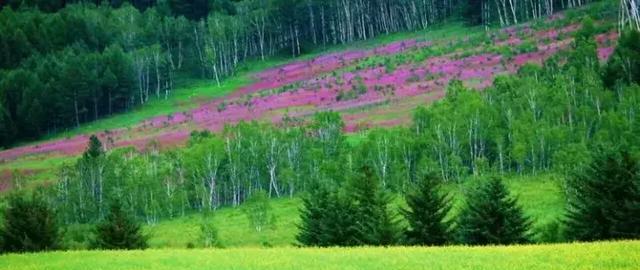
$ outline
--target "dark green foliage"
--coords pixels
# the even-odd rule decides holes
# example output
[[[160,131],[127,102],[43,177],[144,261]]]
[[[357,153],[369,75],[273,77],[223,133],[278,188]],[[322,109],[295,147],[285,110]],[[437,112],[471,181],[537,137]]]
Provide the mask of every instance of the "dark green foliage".
[[[389,211],[389,206],[392,200],[391,196],[380,187],[379,181],[374,175],[369,167],[364,166],[358,175],[352,179],[351,184],[349,188],[350,196],[354,203],[354,212],[352,213],[356,218],[356,228],[358,232],[357,241],[362,245],[392,245],[397,243],[400,239],[400,231],[394,214]]]
[[[528,233],[531,222],[524,215],[522,209],[518,206],[515,198],[510,197],[508,190],[500,178],[493,177],[471,192],[467,197],[465,206],[461,212],[458,223],[458,236],[461,243],[472,245],[507,244],[525,243],[529,241],[528,237]]]
[[[296,240],[301,244],[307,246],[318,246],[322,247],[335,246],[353,246],[360,243],[356,238],[358,234],[356,226],[357,221],[356,216],[352,213],[354,206],[350,201],[336,192],[332,192],[322,187],[318,187],[303,198],[303,208],[300,210],[301,222],[298,226],[299,230]]]
[[[147,248],[147,236],[143,235],[140,225],[124,210],[119,202],[114,202],[111,206],[108,214],[105,220],[96,226],[96,240],[93,246],[99,249],[143,249]]]
[[[52,250],[58,248],[59,235],[55,215],[43,199],[38,198],[34,195],[29,201],[20,196],[14,195],[9,198],[8,207],[4,214],[4,227],[0,229],[0,251],[7,252],[35,252],[39,251]]]
[[[602,153],[583,171],[575,175],[569,183],[570,198],[568,204],[565,224],[567,228],[567,238],[576,240],[587,241],[615,239],[631,239],[640,238],[640,183],[640,175],[638,161],[625,151],[619,152],[607,151]]]
[[[308,246],[344,246],[367,245],[392,245],[398,243],[401,237],[396,218],[388,209],[392,198],[380,188],[378,181],[373,175],[368,167],[363,167],[361,174],[351,180],[350,185],[343,194],[338,190],[332,192],[322,187],[318,187],[303,199],[303,209],[301,209],[301,222],[299,226],[300,232],[296,238],[300,244]]]
[[[405,232],[406,243],[413,245],[442,245],[446,243],[450,240],[450,234],[451,222],[447,220],[447,216],[451,209],[451,197],[442,194],[440,188],[440,180],[433,176],[427,176],[411,191],[407,194],[406,199],[408,208],[401,211],[408,222],[409,226]]]
[[[606,66],[603,75],[604,83],[609,87],[614,87],[618,83],[623,83],[627,84],[632,83],[640,84],[640,32],[631,30],[623,32],[623,33],[618,42],[618,45]]]
[[[209,12],[210,6],[209,0],[169,0],[169,5],[172,11],[173,15],[178,16],[183,16],[190,19],[195,20],[199,20],[207,16]]]
[[[87,158],[93,159],[98,158],[98,157],[103,155],[104,153],[103,147],[101,142],[96,135],[91,135],[89,141],[86,151],[84,153],[84,157]]]

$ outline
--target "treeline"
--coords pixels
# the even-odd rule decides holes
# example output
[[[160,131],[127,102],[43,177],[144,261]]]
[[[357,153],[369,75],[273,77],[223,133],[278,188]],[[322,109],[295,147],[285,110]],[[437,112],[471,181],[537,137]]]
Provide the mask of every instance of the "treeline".
[[[250,123],[229,126],[220,134],[194,132],[186,148],[160,152],[156,143],[150,143],[142,153],[130,148],[117,149],[106,153],[97,137],[92,137],[86,152],[76,163],[63,167],[57,182],[40,191],[55,211],[57,221],[63,224],[97,223],[109,216],[109,206],[116,202],[140,221],[150,223],[195,212],[206,212],[226,205],[236,206],[259,193],[273,198],[306,193],[303,232],[298,239],[303,244],[324,245],[393,244],[406,237],[411,243],[434,244],[455,241],[473,244],[530,242],[531,220],[524,216],[499,179],[503,175],[524,174],[531,175],[553,172],[565,175],[564,191],[567,198],[567,219],[555,222],[562,225],[568,239],[584,240],[638,238],[637,213],[640,198],[638,164],[640,89],[639,32],[629,32],[622,35],[618,46],[609,62],[602,67],[598,61],[591,26],[587,24],[575,36],[574,51],[548,60],[543,66],[527,65],[517,75],[498,77],[493,86],[482,92],[467,89],[458,82],[450,84],[445,98],[415,112],[413,122],[409,128],[374,129],[367,132],[365,137],[347,139],[343,132],[344,124],[339,114],[332,112],[319,113],[308,122],[298,119],[287,119],[278,126]],[[466,198],[467,206],[455,219],[449,215],[450,200],[437,185],[462,181],[470,176],[493,179],[482,184]],[[408,208],[402,211],[410,227],[402,234],[389,208],[389,193],[407,194]],[[430,234],[454,237],[424,240],[420,224],[429,225],[429,231],[442,231],[447,233]],[[510,227],[506,231],[505,223],[487,224],[495,214],[509,221]],[[305,236],[307,221],[321,230]],[[322,225],[325,221],[340,222],[340,228]],[[456,221],[456,231],[451,230],[450,223]],[[433,215],[419,216],[430,210]],[[337,234],[331,228],[343,229]],[[491,232],[504,234],[499,238]]]
[[[399,210],[408,223],[402,226],[397,213],[391,211],[391,198],[388,192],[381,189],[379,183],[366,166],[362,168],[360,175],[351,179],[348,184],[338,188],[320,186],[310,192],[304,199],[297,239],[300,244],[308,246],[365,246],[413,245],[430,246],[450,244],[485,245],[504,245],[529,243],[535,241],[587,241],[640,238],[640,221],[636,218],[640,204],[640,170],[638,159],[631,156],[628,152],[607,149],[598,151],[593,161],[584,170],[572,176],[566,188],[570,191],[564,217],[536,231],[532,226],[533,220],[525,215],[516,198],[512,197],[500,178],[495,176],[478,182],[474,188],[465,193],[464,204],[458,211],[452,210],[452,196],[446,193],[441,186],[442,182],[432,175],[415,184],[412,191],[405,194],[407,206]]]
[[[473,12],[480,10],[471,2],[456,0],[439,0],[435,1],[407,0],[348,1],[344,0],[247,0],[241,1],[219,0],[186,1],[182,0],[88,1],[59,1],[14,0],[4,2],[0,15],[0,115],[0,146],[7,147],[19,140],[27,140],[66,129],[144,104],[154,98],[168,98],[177,81],[194,77],[214,79],[218,83],[226,77],[233,75],[247,60],[258,59],[262,60],[275,55],[298,56],[314,48],[372,38],[382,34],[423,29],[460,14],[464,7]],[[500,20],[501,25],[512,24],[536,17],[530,10],[529,1],[519,2],[518,6],[500,6],[511,11],[489,20]],[[583,2],[561,1],[553,4],[564,8],[584,4]]]
[[[467,89],[459,82],[453,82],[448,88],[446,97],[430,106],[417,109],[410,128],[370,129],[364,138],[356,137],[348,141],[343,131],[344,124],[339,114],[331,112],[320,113],[308,122],[298,119],[287,119],[278,126],[254,123],[244,123],[226,127],[222,133],[194,132],[186,147],[164,152],[152,141],[141,154],[133,148],[117,149],[104,154],[97,138],[93,138],[90,150],[77,163],[64,167],[49,197],[65,223],[87,223],[102,219],[109,201],[120,200],[139,218],[151,224],[165,217],[174,217],[227,205],[237,206],[258,190],[266,190],[271,197],[293,196],[322,184],[339,187],[363,166],[367,165],[385,190],[404,193],[427,172],[435,174],[445,182],[459,182],[470,176],[521,174],[535,175],[540,173],[555,172],[567,176],[592,161],[592,151],[600,147],[628,149],[631,153],[638,154],[639,115],[640,101],[638,47],[640,37],[636,32],[623,35],[610,63],[601,67],[597,59],[594,41],[588,26],[576,36],[575,50],[567,55],[547,61],[543,67],[528,64],[517,75],[498,77],[493,86],[482,92]]]
[[[552,15],[558,11],[581,6],[594,1],[587,0],[526,0],[522,1],[502,0],[470,0],[465,13],[469,21],[476,24],[481,24],[486,26],[495,25],[504,26],[512,24],[517,24],[532,19],[536,19]]]
[[[11,1],[0,12],[0,132],[0,145],[7,147],[18,140],[25,140],[52,133],[144,104],[152,98],[167,98],[178,77],[197,77],[214,79],[218,82],[237,71],[239,65],[249,59],[265,59],[270,56],[283,54],[297,56],[314,47],[345,43],[370,38],[383,33],[422,29],[449,16],[456,5],[450,0],[426,4],[418,0],[404,1],[260,1],[245,1],[132,1],[138,9],[122,1],[79,1],[75,4],[65,1]],[[34,6],[52,13],[30,8]]]

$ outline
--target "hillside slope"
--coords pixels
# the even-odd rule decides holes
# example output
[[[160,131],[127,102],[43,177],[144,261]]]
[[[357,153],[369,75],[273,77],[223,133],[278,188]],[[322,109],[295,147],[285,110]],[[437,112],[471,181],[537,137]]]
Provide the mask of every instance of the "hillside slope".
[[[539,63],[559,52],[570,48],[572,34],[580,28],[580,21],[585,12],[573,13],[568,17],[561,13],[549,18],[500,30],[485,32],[469,29],[462,31],[455,27],[425,32],[414,38],[394,42],[363,50],[352,50],[322,55],[306,60],[297,61],[260,72],[253,76],[254,81],[225,96],[203,102],[192,110],[146,119],[130,127],[114,126],[99,130],[93,130],[109,148],[131,146],[142,149],[151,141],[155,141],[166,147],[183,143],[192,130],[206,129],[219,132],[226,124],[232,124],[242,121],[254,120],[278,123],[284,116],[305,117],[319,111],[333,110],[342,112],[349,132],[376,126],[390,126],[401,125],[407,122],[413,109],[418,105],[428,103],[443,96],[446,85],[452,80],[462,80],[469,86],[479,89],[489,86],[496,75],[515,72],[526,63]],[[49,154],[76,155],[83,150],[90,132],[73,137],[57,139],[37,144],[14,148],[0,152],[0,160],[8,161],[35,154]],[[602,21],[597,38],[599,57],[604,60],[611,54],[616,38],[615,25],[608,21]],[[613,14],[597,14],[605,17]]]

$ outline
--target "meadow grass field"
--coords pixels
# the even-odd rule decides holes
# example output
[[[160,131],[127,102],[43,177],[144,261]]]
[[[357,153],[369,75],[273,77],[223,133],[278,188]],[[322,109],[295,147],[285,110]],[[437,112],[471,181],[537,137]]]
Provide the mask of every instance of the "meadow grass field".
[[[215,212],[214,220],[218,233],[220,245],[224,247],[260,247],[264,246],[283,247],[292,246],[296,244],[295,236],[298,231],[297,224],[299,224],[299,210],[302,206],[300,197],[275,199],[271,201],[272,213],[276,218],[275,225],[259,233],[250,227],[249,220],[242,211],[242,206],[236,208],[226,207]],[[561,218],[564,210],[564,196],[562,192],[560,179],[553,175],[544,175],[536,177],[513,177],[507,178],[506,182],[513,196],[517,197],[526,214],[535,221],[533,229],[537,231],[540,227],[556,221]],[[166,220],[154,225],[145,226],[145,232],[150,236],[149,243],[152,248],[185,248],[190,245],[199,247],[200,227],[203,217],[199,214],[190,214],[183,217]],[[462,195],[471,185],[472,181],[468,181],[464,184],[447,184],[446,189],[455,197],[455,208],[452,214],[456,215],[456,209],[463,204]],[[404,207],[404,199],[397,194],[393,208],[394,213],[400,207]]]
[[[640,264],[640,241],[620,241],[613,242],[579,243],[543,245],[527,245],[476,247],[457,246],[441,247],[397,247],[323,248],[241,248],[219,249],[154,249],[143,251],[82,251],[56,252],[33,254],[13,254],[0,256],[0,269],[25,270],[38,269],[91,270],[130,269],[176,270],[183,269],[275,269],[279,270],[296,269],[382,269],[405,269],[409,270],[426,269],[517,269],[521,270],[532,269],[637,269]]]

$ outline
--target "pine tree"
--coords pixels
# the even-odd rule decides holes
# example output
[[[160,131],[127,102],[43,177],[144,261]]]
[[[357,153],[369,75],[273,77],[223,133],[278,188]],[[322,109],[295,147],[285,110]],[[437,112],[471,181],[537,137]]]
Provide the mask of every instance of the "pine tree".
[[[359,244],[366,245],[389,245],[396,244],[400,238],[399,233],[398,225],[393,215],[389,211],[388,207],[391,202],[391,198],[387,193],[380,189],[379,181],[375,178],[369,167],[366,166],[361,169],[361,174],[352,181],[351,191],[351,195],[355,205],[354,214],[357,219],[357,229],[358,233],[357,238]]]
[[[317,187],[314,191],[307,196],[303,198],[303,209],[301,209],[301,223],[298,225],[299,233],[296,238],[300,244],[307,246],[319,246],[323,247],[334,246],[353,246],[359,244],[357,226],[357,222],[354,205],[340,193],[330,191],[322,187]]]
[[[569,183],[570,190],[574,191],[573,196],[569,200],[565,222],[567,238],[576,240],[587,241],[613,239],[621,239],[640,238],[640,178],[638,162],[628,153],[624,152],[601,152],[585,171],[574,176]]]
[[[413,192],[409,193],[406,198],[408,209],[400,210],[409,223],[409,227],[405,232],[405,237],[407,244],[416,245],[442,245],[449,241],[450,235],[451,222],[445,218],[451,209],[451,198],[441,194],[439,180],[432,176],[427,176],[421,181]]]
[[[327,225],[325,223],[331,201],[330,200],[330,193],[325,188],[318,188],[313,192],[302,198],[303,203],[303,207],[300,211],[301,222],[298,226],[299,230],[296,240],[301,244],[307,246],[329,246],[332,244],[327,241]]]
[[[86,158],[90,158],[94,159],[104,154],[103,147],[101,142],[96,135],[91,135],[89,141],[87,148],[84,153],[84,157]]]
[[[14,195],[9,198],[8,207],[4,214],[4,227],[0,232],[0,242],[2,246],[0,250],[8,252],[31,252],[56,249],[58,247],[59,235],[55,215],[48,205],[42,200],[35,196],[30,200],[26,200],[20,196]]]
[[[465,244],[477,245],[498,244],[505,244],[524,243],[528,242],[528,233],[531,222],[525,217],[521,208],[517,205],[517,201],[509,195],[508,191],[500,178],[494,177],[468,195],[466,205],[459,216],[458,233],[459,241]]]
[[[104,249],[145,249],[147,246],[147,236],[143,235],[141,231],[141,226],[132,219],[122,208],[121,204],[118,202],[114,202],[111,206],[110,211],[105,220],[97,226],[97,231],[96,240],[94,244],[95,248]]]

